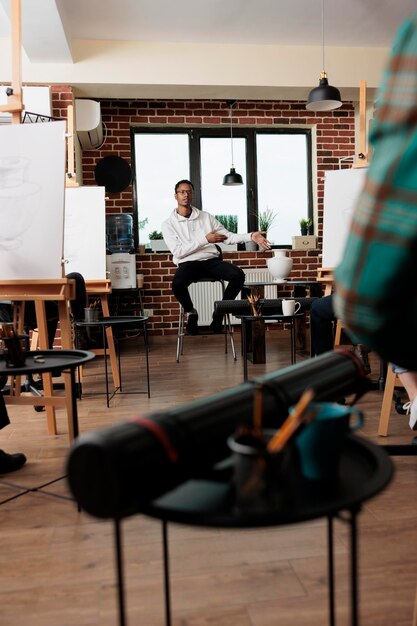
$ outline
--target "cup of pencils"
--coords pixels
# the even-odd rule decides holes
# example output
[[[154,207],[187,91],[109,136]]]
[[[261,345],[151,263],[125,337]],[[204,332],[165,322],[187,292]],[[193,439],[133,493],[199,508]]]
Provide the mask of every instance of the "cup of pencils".
[[[257,434],[245,429],[238,431],[228,439],[228,446],[232,453],[234,472],[233,481],[235,490],[236,506],[238,510],[252,513],[265,512],[281,505],[285,494],[285,477],[287,473],[285,468],[288,464],[288,448],[280,453],[272,454],[268,451],[267,445],[274,435],[274,431],[264,430]]]
[[[287,487],[292,483],[292,477],[296,475],[293,462],[296,458],[292,444],[277,450],[270,450],[270,445],[276,436],[276,431],[262,428],[263,416],[263,385],[255,382],[253,401],[253,417],[251,426],[242,426],[236,430],[235,434],[228,438],[228,446],[231,451],[234,469],[234,483],[237,510],[247,513],[259,513],[269,511],[283,505],[290,493]]]
[[[98,321],[99,317],[99,308],[97,308],[98,304],[96,300],[95,302],[91,303],[89,306],[84,309],[84,321],[87,322],[94,322]]]

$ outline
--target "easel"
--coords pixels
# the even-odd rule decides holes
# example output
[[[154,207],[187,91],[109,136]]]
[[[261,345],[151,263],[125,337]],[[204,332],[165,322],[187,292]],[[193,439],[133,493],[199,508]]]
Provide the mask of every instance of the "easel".
[[[66,187],[78,187],[76,180],[74,158],[74,136],[75,123],[74,116],[74,108],[72,104],[67,107],[67,129],[68,133],[67,148],[67,157],[68,171],[66,177]],[[86,280],[86,287],[87,295],[98,296],[100,300],[103,316],[108,317],[110,316],[108,301],[108,296],[112,291],[111,282],[108,278],[101,280]],[[108,326],[106,333],[108,348],[107,353],[109,354],[113,380],[115,388],[120,387],[120,378],[117,363],[116,353],[112,328]],[[104,348],[100,349],[90,349],[97,355],[104,356]]]
[[[17,320],[17,328],[20,333],[23,329],[23,314],[25,301],[34,301],[38,328],[39,344],[40,349],[48,350],[48,339],[45,301],[57,301],[61,330],[61,340],[63,349],[72,349],[70,321],[68,307],[68,301],[74,298],[75,292],[75,281],[67,279],[52,279],[50,280],[22,280],[0,281],[0,299],[23,303],[20,316]],[[15,404],[38,406],[46,406],[48,434],[53,435],[57,434],[55,407],[63,406],[67,409],[69,441],[74,439],[73,424],[73,413],[71,399],[71,379],[69,373],[64,374],[65,397],[53,396],[52,373],[44,373],[42,377],[44,393],[42,397],[31,396],[27,397],[20,396],[20,389],[16,392],[4,397],[6,404]]]
[[[108,300],[108,296],[112,291],[110,278],[103,280],[87,280],[86,285],[87,295],[98,296],[100,299],[102,311],[104,317],[109,317],[110,315]],[[114,385],[115,388],[120,387],[120,379],[116,355],[113,333],[111,326],[106,329],[106,334],[108,347],[107,354],[109,355]],[[104,355],[104,348],[99,349],[91,349],[91,351],[98,355]]]
[[[358,168],[367,167],[369,164],[366,140],[366,81],[361,79],[360,84],[359,116],[359,150],[357,154],[357,157],[353,164],[353,168]]]
[[[17,328],[18,332],[23,331],[24,301],[34,301],[39,335],[39,348],[48,349],[48,340],[45,301],[57,301],[61,333],[61,342],[64,349],[72,349],[71,332],[69,316],[69,300],[75,297],[75,281],[63,278],[47,280],[12,280],[0,281],[0,299],[22,303]],[[55,407],[60,406],[66,406],[68,419],[68,430],[70,442],[74,439],[73,424],[73,412],[71,400],[71,378],[69,373],[64,373],[65,397],[53,396],[52,373],[46,373],[42,375],[44,393],[43,397],[24,397],[20,395],[20,388],[13,396],[13,388],[10,395],[5,397],[6,404],[16,404],[46,406],[48,434],[57,434]],[[21,124],[21,114],[23,109],[21,79],[21,7],[20,0],[12,0],[12,87],[7,90],[8,101],[6,105],[0,106],[0,112],[10,112],[12,116],[12,124]]]
[[[318,268],[318,272],[317,281],[323,283],[324,287],[324,296],[331,295],[333,287],[333,280],[334,282],[333,273],[333,268],[325,268],[321,267],[323,268]]]

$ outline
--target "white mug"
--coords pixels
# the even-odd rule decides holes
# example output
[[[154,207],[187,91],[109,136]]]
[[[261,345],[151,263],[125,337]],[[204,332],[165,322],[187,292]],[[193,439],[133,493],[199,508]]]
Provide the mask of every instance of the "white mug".
[[[300,310],[301,306],[300,302],[296,302],[292,299],[287,299],[289,300],[282,300],[282,311],[283,315],[290,316],[295,314]]]

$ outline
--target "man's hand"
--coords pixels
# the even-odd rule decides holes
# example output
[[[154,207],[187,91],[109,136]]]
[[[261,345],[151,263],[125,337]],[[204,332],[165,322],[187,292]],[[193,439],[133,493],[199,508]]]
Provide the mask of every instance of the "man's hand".
[[[213,232],[209,232],[206,236],[207,241],[210,243],[217,243],[225,241],[228,237],[215,231],[211,231]]]
[[[266,239],[264,235],[266,235],[266,231],[256,231],[254,232],[253,232],[251,237],[253,241],[266,250],[271,249],[271,243]]]

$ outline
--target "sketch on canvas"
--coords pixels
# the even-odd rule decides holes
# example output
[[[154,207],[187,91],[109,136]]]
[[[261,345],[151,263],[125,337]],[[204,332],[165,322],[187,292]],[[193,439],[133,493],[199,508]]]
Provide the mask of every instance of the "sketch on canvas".
[[[86,187],[70,187],[65,190],[64,250],[64,268],[65,274],[72,272],[78,272],[82,274],[85,280],[102,280],[106,278],[106,250],[105,227],[105,187],[84,186]]]
[[[0,280],[21,280],[62,278],[63,230],[64,224],[64,200],[66,147],[65,138],[65,121],[39,124],[9,125],[0,127]]]

